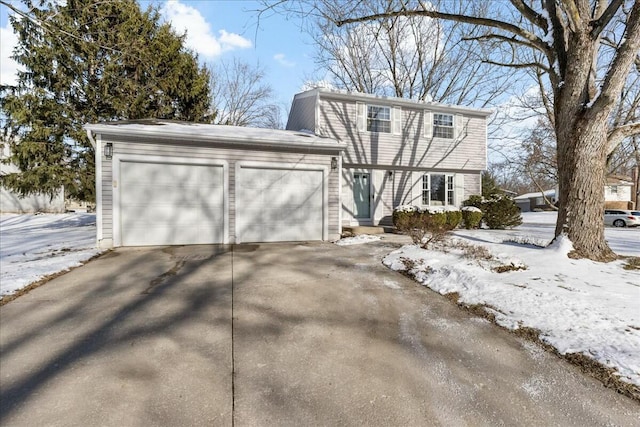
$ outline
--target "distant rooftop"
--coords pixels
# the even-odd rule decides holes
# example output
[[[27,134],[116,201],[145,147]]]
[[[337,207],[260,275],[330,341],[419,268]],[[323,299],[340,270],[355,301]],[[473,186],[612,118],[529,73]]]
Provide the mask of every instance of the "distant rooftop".
[[[532,198],[537,197],[542,197],[542,193],[546,197],[555,197],[555,194],[556,190],[554,189],[550,189],[552,190],[547,190],[543,192],[537,191],[539,192],[535,192],[523,194],[518,196],[513,199],[515,200],[520,200]]]

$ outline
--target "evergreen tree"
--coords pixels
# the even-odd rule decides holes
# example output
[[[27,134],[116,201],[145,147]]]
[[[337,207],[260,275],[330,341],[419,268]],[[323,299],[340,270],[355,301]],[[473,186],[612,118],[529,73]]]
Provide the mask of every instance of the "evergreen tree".
[[[19,38],[13,57],[25,70],[18,73],[18,84],[13,87],[2,87],[1,112],[5,119],[4,130],[5,142],[11,145],[12,156],[9,160],[21,169],[20,173],[6,175],[0,178],[3,185],[24,195],[40,192],[52,195],[64,184],[66,194],[82,200],[94,200],[94,152],[82,127],[86,123],[129,119],[160,118],[203,122],[211,120],[208,116],[210,103],[209,72],[198,64],[197,56],[184,48],[184,36],[176,35],[167,23],[161,23],[157,8],[149,8],[143,11],[135,0],[69,0],[65,2],[22,0],[28,13],[10,15],[10,21]]]
[[[503,191],[499,188],[497,184],[494,176],[488,171],[484,171],[482,174],[482,197],[489,197],[495,194],[503,194]]]

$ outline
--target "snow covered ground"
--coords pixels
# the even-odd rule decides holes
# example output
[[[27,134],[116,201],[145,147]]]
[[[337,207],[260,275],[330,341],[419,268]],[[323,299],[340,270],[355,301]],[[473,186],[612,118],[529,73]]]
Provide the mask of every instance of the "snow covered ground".
[[[640,386],[640,270],[623,270],[624,261],[618,261],[606,264],[570,259],[565,255],[572,247],[567,239],[545,249],[532,244],[546,245],[554,235],[555,213],[524,213],[524,224],[512,230],[456,230],[454,240],[463,243],[446,251],[425,251],[409,244],[385,257],[384,264],[396,270],[409,270],[419,282],[443,294],[458,292],[462,303],[488,305],[499,323],[509,328],[529,327],[541,330],[541,339],[558,349],[559,353],[582,353],[618,370],[622,379]],[[60,214],[20,215],[2,214],[0,218],[0,296],[10,294],[46,276],[78,265],[100,252],[95,247],[95,214]],[[607,228],[605,234],[613,250],[622,255],[640,256],[640,229],[625,229]],[[484,246],[492,255],[492,259],[464,256],[464,245]],[[377,240],[379,236],[343,239],[342,244],[358,244]],[[527,267],[523,270],[498,273],[491,269],[505,265],[511,268]]]
[[[75,214],[0,214],[0,297],[11,294],[24,287],[48,275],[63,271],[80,264],[100,252],[95,247],[96,232],[95,221],[95,214]]]
[[[528,327],[540,330],[540,339],[556,348],[561,354],[581,353],[617,370],[622,380],[640,386],[640,270],[624,270],[624,261],[605,263],[570,259],[566,255],[572,248],[569,239],[563,239],[546,248],[534,245],[546,245],[553,236],[556,213],[525,213],[523,225],[512,230],[458,230],[454,232],[453,243],[447,251],[424,250],[410,244],[389,254],[383,263],[394,270],[409,272],[418,282],[442,294],[457,292],[461,303],[486,305],[500,325],[513,329]],[[610,245],[618,254],[640,256],[640,229],[622,229],[606,228],[605,235]],[[488,252],[483,253],[467,246],[483,246]],[[507,265],[508,271],[500,273],[494,269]]]

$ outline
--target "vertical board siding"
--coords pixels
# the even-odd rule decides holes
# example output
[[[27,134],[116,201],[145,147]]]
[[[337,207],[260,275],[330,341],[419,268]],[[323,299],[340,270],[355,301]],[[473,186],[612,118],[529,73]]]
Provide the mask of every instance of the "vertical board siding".
[[[118,155],[136,155],[161,156],[166,157],[167,162],[176,157],[207,159],[214,161],[225,160],[228,164],[227,171],[228,175],[229,191],[227,195],[229,203],[229,242],[235,241],[235,213],[237,208],[235,183],[237,162],[253,162],[321,165],[328,167],[328,233],[330,239],[335,238],[340,232],[338,221],[339,204],[338,191],[339,180],[337,170],[330,169],[331,155],[325,154],[309,154],[269,151],[249,150],[227,148],[186,145],[180,145],[179,140],[173,144],[132,141],[109,139],[103,137],[103,141],[113,143],[114,151],[114,159]],[[113,161],[103,157],[102,176],[103,200],[103,239],[113,239]]]
[[[421,107],[409,108],[404,105],[401,109],[401,136],[388,133],[358,132],[356,122],[356,102],[324,98],[321,93],[319,121],[316,128],[317,133],[348,143],[348,148],[344,154],[344,162],[353,165],[396,166],[434,169],[481,170],[486,169],[486,141],[485,134],[486,122],[485,117],[469,115],[461,116],[461,137],[451,140],[438,138],[424,137],[424,127],[425,109]],[[390,100],[389,106],[394,107]]]

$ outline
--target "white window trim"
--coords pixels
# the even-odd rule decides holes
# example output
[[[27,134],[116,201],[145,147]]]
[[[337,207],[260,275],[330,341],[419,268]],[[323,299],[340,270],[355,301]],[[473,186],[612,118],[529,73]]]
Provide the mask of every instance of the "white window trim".
[[[424,110],[423,119],[423,136],[426,138],[430,138],[446,140],[458,140],[463,136],[464,126],[464,116],[457,114],[435,111]],[[452,130],[453,138],[446,138],[435,136],[435,123],[434,125],[435,114],[447,115],[452,116]]]
[[[431,175],[445,175],[445,195],[444,206],[456,206],[457,194],[458,189],[456,187],[456,173],[425,172],[422,176],[421,184],[422,184],[420,196],[420,202],[422,206],[431,206]],[[448,195],[449,191],[449,180],[450,176],[452,181],[453,200],[453,204],[450,204]],[[426,175],[428,178],[428,188],[425,190],[424,185],[424,178]],[[424,203],[424,190],[427,191],[427,204]]]

